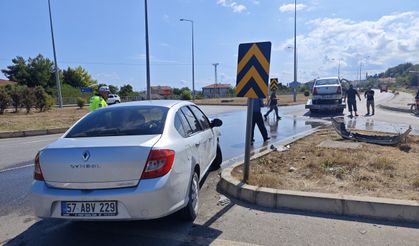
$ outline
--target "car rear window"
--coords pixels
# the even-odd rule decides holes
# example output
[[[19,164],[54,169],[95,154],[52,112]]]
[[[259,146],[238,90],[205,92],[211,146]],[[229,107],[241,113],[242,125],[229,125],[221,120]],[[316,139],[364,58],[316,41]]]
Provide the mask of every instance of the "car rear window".
[[[316,85],[334,85],[338,84],[338,80],[336,79],[321,79],[323,80],[318,80],[316,81]]]
[[[147,135],[162,134],[168,109],[164,107],[150,106],[126,106],[122,107],[109,107],[92,112],[75,125],[65,137],[66,138],[92,137],[111,136],[138,135]]]

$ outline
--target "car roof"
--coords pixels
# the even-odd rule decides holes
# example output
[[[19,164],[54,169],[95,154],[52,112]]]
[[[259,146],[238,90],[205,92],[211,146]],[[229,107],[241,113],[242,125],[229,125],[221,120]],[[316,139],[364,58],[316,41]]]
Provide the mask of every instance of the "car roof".
[[[175,100],[146,100],[144,101],[137,101],[121,103],[116,105],[112,105],[112,107],[117,107],[136,106],[157,106],[170,108],[177,104],[188,105],[193,104],[187,101]]]
[[[337,81],[338,77],[324,77],[322,78],[315,79],[317,80],[315,81],[320,80],[332,79],[336,79]]]

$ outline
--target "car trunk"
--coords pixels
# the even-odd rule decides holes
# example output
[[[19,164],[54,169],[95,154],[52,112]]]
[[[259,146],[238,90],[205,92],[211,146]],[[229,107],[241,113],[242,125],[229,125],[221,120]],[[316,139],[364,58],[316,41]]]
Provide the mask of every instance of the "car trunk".
[[[316,90],[318,95],[335,94],[336,94],[338,89],[339,85],[335,84],[337,85],[322,85],[316,86]]]
[[[159,139],[161,135],[146,135],[142,136],[125,136],[105,137],[83,138],[62,138],[50,145],[41,152],[40,159],[40,163],[44,178],[48,185],[56,188],[79,189],[95,189],[118,188],[136,186],[138,183],[146,163],[150,151],[152,147]]]

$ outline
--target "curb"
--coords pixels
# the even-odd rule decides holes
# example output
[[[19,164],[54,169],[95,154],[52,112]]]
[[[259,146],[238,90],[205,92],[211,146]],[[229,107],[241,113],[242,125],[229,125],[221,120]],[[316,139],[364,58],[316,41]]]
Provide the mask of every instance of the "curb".
[[[412,112],[409,110],[411,109],[406,108],[402,108],[389,106],[380,104],[381,105],[377,105],[381,108],[387,110],[399,112],[408,113]]]
[[[242,164],[238,164],[223,170],[221,174],[220,188],[229,195],[237,199],[250,203],[269,208],[284,209],[311,212],[317,212],[343,216],[353,216],[374,219],[419,223],[419,202],[406,200],[400,200],[383,198],[351,196],[347,195],[336,195],[327,193],[305,192],[275,189],[248,185],[232,177],[231,175],[232,169]]]
[[[24,131],[6,132],[0,132],[0,139],[9,138],[25,137],[34,136],[47,135],[63,133],[67,131],[69,129],[67,128],[55,128],[51,129],[31,130]]]

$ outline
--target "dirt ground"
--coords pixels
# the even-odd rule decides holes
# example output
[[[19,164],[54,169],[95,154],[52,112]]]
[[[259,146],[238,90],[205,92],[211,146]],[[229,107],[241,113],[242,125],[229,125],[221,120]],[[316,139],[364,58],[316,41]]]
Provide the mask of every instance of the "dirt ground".
[[[318,147],[319,144],[326,140],[340,141],[344,144],[351,141],[342,139],[330,128],[319,131],[292,144],[289,149],[283,152],[273,152],[260,158],[251,161],[251,166],[249,183],[252,185],[289,190],[308,191],[349,195],[381,197],[419,201],[419,136],[408,136],[407,143],[394,147],[361,143],[361,149],[337,149]],[[233,169],[233,176],[242,179],[242,166]]]
[[[219,98],[203,99],[195,100],[195,103],[200,104],[205,104],[209,105],[214,104],[237,105],[246,105],[247,103],[247,98],[235,97],[231,98]],[[291,95],[279,95],[278,98],[279,104],[282,105],[287,104],[285,105],[305,104],[307,101],[309,97],[305,97],[305,96],[301,94],[297,94],[296,102],[293,102],[293,96]]]
[[[49,111],[41,113],[35,110],[31,111],[28,115],[24,109],[17,113],[6,112],[4,115],[0,115],[0,132],[16,131],[41,129],[60,128],[69,127],[88,112],[87,108],[80,109],[72,107],[60,109],[54,108]]]

